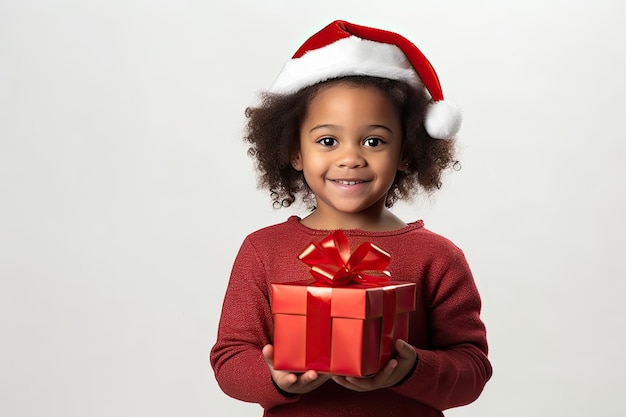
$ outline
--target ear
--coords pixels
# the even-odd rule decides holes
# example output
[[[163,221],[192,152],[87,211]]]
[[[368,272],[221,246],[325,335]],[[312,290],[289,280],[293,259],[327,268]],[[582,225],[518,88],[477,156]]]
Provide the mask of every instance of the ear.
[[[409,168],[410,164],[410,162],[408,158],[401,158],[398,163],[397,171],[405,171]]]
[[[300,171],[304,170],[303,169],[303,165],[302,161],[301,152],[299,151],[293,155],[292,156],[291,160],[291,164],[295,170]]]

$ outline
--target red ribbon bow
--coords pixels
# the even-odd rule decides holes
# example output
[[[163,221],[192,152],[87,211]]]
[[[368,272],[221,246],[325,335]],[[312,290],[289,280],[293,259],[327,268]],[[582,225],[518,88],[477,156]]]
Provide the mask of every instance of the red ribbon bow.
[[[334,286],[344,286],[352,282],[361,283],[379,283],[389,280],[391,274],[386,270],[391,258],[389,254],[374,244],[366,242],[359,246],[351,256],[350,251],[350,246],[347,238],[341,230],[337,230],[318,243],[313,242],[301,252],[298,258],[311,267],[310,272],[313,277],[320,282]]]

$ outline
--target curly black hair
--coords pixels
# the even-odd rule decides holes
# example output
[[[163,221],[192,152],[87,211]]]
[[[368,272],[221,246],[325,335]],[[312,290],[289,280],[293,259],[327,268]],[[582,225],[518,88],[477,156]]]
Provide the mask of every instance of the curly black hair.
[[[412,87],[404,82],[389,79],[366,76],[348,76],[329,80],[305,88],[293,94],[283,95],[262,92],[260,105],[247,108],[245,112],[248,120],[244,138],[249,145],[248,154],[255,159],[259,178],[259,187],[269,189],[275,208],[288,207],[300,197],[304,203],[313,208],[310,189],[306,183],[302,172],[292,168],[292,158],[299,150],[301,125],[306,115],[310,102],[321,90],[340,83],[346,83],[350,85],[377,88],[387,96],[397,108],[401,115],[403,134],[403,158],[409,161],[408,169],[397,172],[395,180],[387,195],[386,206],[391,207],[398,199],[411,200],[420,189],[429,194],[440,188],[442,171],[450,167],[459,165],[454,158],[455,141],[435,139],[429,136],[423,125],[425,109],[431,98],[423,88]]]

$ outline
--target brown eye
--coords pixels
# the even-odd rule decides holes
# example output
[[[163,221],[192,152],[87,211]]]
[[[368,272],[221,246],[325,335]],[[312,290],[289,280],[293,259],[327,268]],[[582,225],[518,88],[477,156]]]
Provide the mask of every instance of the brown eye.
[[[329,137],[325,137],[316,142],[326,147],[329,147],[334,146],[337,144],[337,140],[335,138]]]
[[[371,147],[376,147],[381,145],[385,142],[381,139],[376,137],[369,137],[371,138],[366,138],[364,142],[364,146]]]

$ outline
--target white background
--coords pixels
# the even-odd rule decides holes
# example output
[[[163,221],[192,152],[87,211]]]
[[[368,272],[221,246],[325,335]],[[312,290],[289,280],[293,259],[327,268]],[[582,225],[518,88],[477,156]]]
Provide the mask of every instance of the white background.
[[[445,186],[434,198],[396,207],[396,212],[407,221],[423,218],[429,228],[448,237],[465,249],[483,298],[495,375],[477,403],[447,412],[447,416],[558,416],[625,415],[624,390],[625,283],[626,207],[624,194],[626,73],[624,3],[620,1],[363,1],[283,1],[1,0],[0,15],[0,416],[210,416],[261,415],[260,407],[229,399],[216,385],[207,357],[214,340],[223,294],[235,254],[246,233],[303,212],[271,209],[269,196],[256,188],[256,178],[241,137],[244,107],[255,103],[258,91],[268,87],[284,63],[306,38],[335,18],[396,31],[415,41],[436,67],[447,95],[463,107],[466,119],[460,137],[462,170],[445,176]]]

